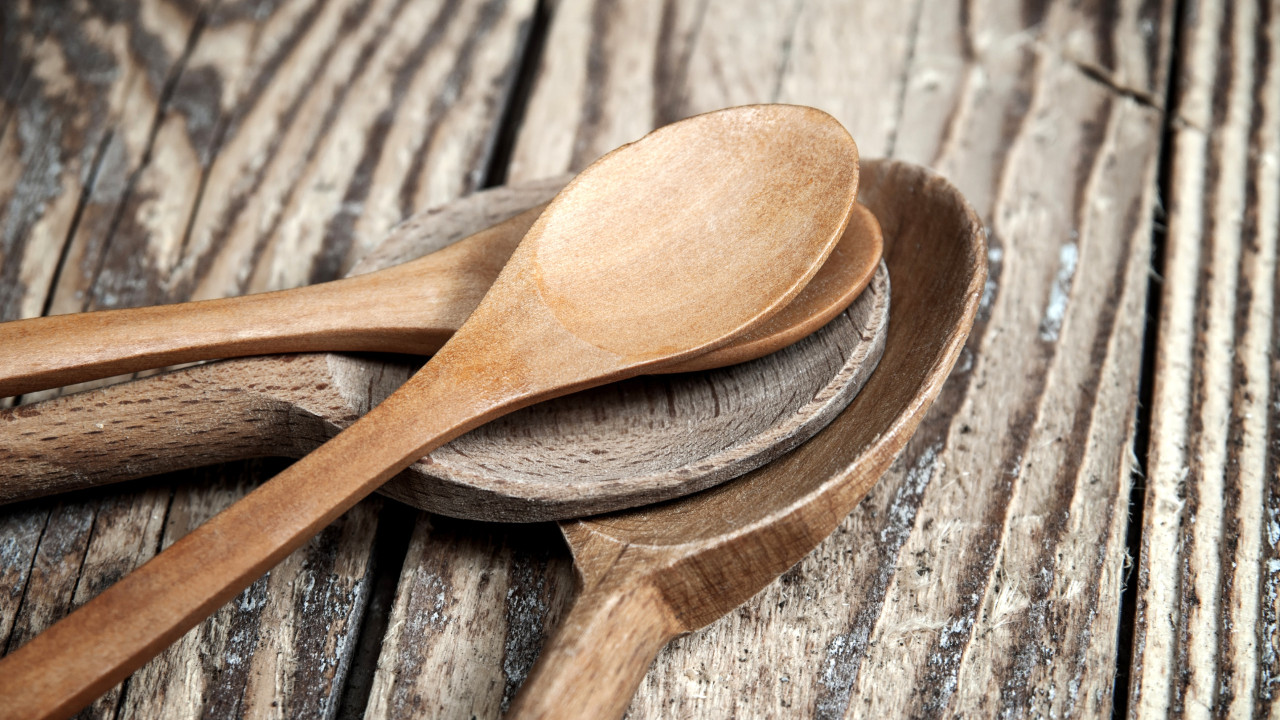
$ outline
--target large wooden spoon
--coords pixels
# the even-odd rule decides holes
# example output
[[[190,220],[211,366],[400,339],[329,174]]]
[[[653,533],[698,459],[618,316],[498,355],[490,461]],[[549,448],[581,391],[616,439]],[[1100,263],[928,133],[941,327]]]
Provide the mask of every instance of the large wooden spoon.
[[[754,106],[714,112],[667,126],[600,159],[571,182],[540,216],[469,320],[411,380],[359,421],[0,662],[0,706],[11,717],[60,717],[69,715],[128,674],[402,468],[431,449],[488,420],[537,401],[638,374],[724,346],[780,310],[813,277],[842,234],[857,192],[857,149],[846,131],[825,112],[794,106]]]
[[[673,637],[709,624],[752,596],[802,558],[836,528],[898,455],[921,421],[959,355],[975,317],[986,276],[985,236],[980,222],[956,188],[921,167],[885,160],[863,163],[860,197],[879,218],[885,234],[887,263],[895,283],[889,333],[881,365],[849,407],[821,433],[789,455],[747,475],[703,493],[667,503],[560,525],[573,553],[581,588],[568,614],[548,642],[510,712],[512,718],[603,719],[621,717],[654,656]]]
[[[323,351],[376,352],[428,355],[438,350],[472,313],[521,240],[545,208],[545,201],[569,180],[565,178],[536,184],[522,192],[537,205],[435,252],[419,252],[389,263],[387,249],[358,264],[350,278],[310,286],[232,298],[44,317],[0,323],[0,398],[182,363],[254,355]],[[722,348],[663,371],[685,372],[734,364],[773,352],[815,331],[847,306],[868,283],[881,255],[878,233],[868,232],[874,220],[864,208],[857,208],[841,246],[788,308],[751,333]],[[399,225],[383,243],[382,248],[410,246],[433,226],[449,220],[426,210]]]

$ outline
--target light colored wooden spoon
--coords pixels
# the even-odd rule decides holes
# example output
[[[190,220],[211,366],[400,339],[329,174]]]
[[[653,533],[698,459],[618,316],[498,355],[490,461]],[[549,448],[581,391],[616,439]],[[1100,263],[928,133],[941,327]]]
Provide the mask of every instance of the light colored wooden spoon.
[[[985,235],[979,220],[955,188],[921,167],[883,160],[863,163],[860,197],[879,218],[885,234],[887,264],[895,283],[888,338],[880,367],[847,409],[823,431],[792,453],[745,476],[702,493],[659,505],[560,525],[574,556],[581,589],[569,612],[547,644],[510,711],[509,718],[605,719],[621,717],[654,656],[671,638],[709,624],[755,594],[806,555],[837,527],[904,447],[940,389],[960,353],[977,310],[986,275]]]
[[[809,281],[838,241],[854,203],[858,175],[856,146],[838,122],[818,110],[793,106],[752,106],[709,113],[670,125],[603,157],[574,179],[537,220],[471,317],[423,368],[366,416],[0,662],[0,708],[13,717],[66,717],[124,677],[414,459],[483,422],[534,402],[628,377],[723,346],[780,310]]]
[[[712,371],[633,380],[543,403],[486,425],[437,449],[379,489],[398,499],[439,512],[450,513],[448,504],[431,495],[441,484],[488,476],[483,485],[503,484],[509,490],[484,505],[469,504],[465,513],[491,520],[535,521],[597,513],[661,500],[699,490],[763,464],[807,439],[846,405],[878,360],[887,321],[888,276],[878,279],[849,310],[804,341],[773,352],[767,360]],[[249,358],[208,364],[0,411],[0,504],[219,462],[265,456],[302,457],[354,421],[406,380],[418,365],[407,359],[314,354]],[[765,352],[833,312],[866,283],[867,258],[878,258],[883,246],[878,224],[867,209],[857,204],[839,244],[802,293],[753,335],[770,341],[745,339],[684,363],[695,368],[716,357],[734,361],[740,352]],[[359,272],[390,266],[435,250],[485,224],[518,214],[531,203],[543,203],[564,181],[490,190],[425,213],[402,225],[356,267]]]
[[[386,249],[358,264],[349,278],[310,286],[232,298],[44,317],[0,323],[0,398],[171,365],[212,359],[299,352],[379,352],[427,355],[435,352],[467,319],[543,209],[546,201],[568,181],[568,177],[527,187],[522,194],[534,200],[519,213],[434,252],[424,250],[409,255]],[[820,328],[850,303],[872,277],[881,253],[877,235],[869,236],[866,229],[875,222],[865,208],[858,208],[845,241],[798,297],[768,323],[729,345],[664,371],[685,372],[744,362],[784,347]],[[399,225],[381,247],[410,247],[435,225],[450,221],[435,211],[422,212]]]

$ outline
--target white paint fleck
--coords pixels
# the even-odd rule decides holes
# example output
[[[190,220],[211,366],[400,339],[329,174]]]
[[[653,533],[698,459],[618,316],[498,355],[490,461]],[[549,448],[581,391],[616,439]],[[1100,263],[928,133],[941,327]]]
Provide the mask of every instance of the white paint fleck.
[[[1066,243],[1059,250],[1059,269],[1050,292],[1049,301],[1040,325],[1040,339],[1052,343],[1058,339],[1065,316],[1069,296],[1078,260],[1078,246],[1074,243]]]

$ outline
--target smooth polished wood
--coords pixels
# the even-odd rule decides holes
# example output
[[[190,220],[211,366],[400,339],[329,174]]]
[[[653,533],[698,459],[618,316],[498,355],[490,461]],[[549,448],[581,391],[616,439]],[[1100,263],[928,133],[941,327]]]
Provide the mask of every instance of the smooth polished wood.
[[[750,106],[706,114],[664,127],[603,157],[576,177],[537,220],[471,317],[430,362],[360,421],[0,662],[0,696],[7,698],[3,712],[12,717],[66,717],[120,680],[414,459],[487,420],[540,400],[619,379],[722,346],[783,308],[815,274],[843,234],[857,191],[858,157],[852,137],[827,114],[798,106]],[[495,490],[476,485],[477,496]],[[680,203],[653,202],[679,196]]]
[[[321,351],[376,352],[428,355],[437,351],[471,314],[525,234],[546,206],[541,204],[438,251],[394,266],[361,272],[341,280],[268,293],[188,303],[42,317],[0,324],[0,398],[177,364],[220,358]],[[751,334],[727,346],[664,371],[687,372],[744,362],[774,352],[815,331],[848,306],[869,281],[881,257],[880,236],[873,217],[864,208],[856,208],[843,240],[816,276],[788,306]],[[430,225],[433,218],[425,212],[393,230],[389,244],[413,244],[412,234]]]
[[[878,160],[865,166],[864,196],[889,231],[885,258],[901,287],[895,296],[883,363],[886,372],[874,374],[858,397],[834,423],[794,453],[748,475],[704,493],[656,506],[562,524],[584,586],[563,624],[549,640],[510,712],[513,718],[621,718],[653,658],[670,637],[705,626],[749,598],[818,545],[856,505],[905,446],[956,362],[975,317],[986,277],[985,233],[975,214],[953,186],[920,167]]]

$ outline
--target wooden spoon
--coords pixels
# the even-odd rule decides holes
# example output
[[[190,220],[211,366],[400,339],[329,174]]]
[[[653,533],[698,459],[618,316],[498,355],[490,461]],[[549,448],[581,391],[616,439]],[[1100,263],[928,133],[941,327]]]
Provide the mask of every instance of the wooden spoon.
[[[472,313],[522,238],[545,208],[545,203],[569,178],[536,184],[523,192],[535,206],[435,252],[425,250],[407,255],[384,250],[354,267],[352,277],[311,286],[231,298],[44,317],[0,323],[0,398],[186,362],[254,355],[321,351],[378,352],[426,355],[436,352]],[[781,314],[729,345],[663,371],[684,372],[734,364],[773,352],[815,331],[847,306],[871,278],[881,255],[879,243],[868,238],[866,228],[875,220],[861,207],[846,236],[847,251],[833,253],[819,273]],[[411,245],[434,225],[450,220],[426,210],[396,227],[382,247]],[[385,261],[398,255],[400,264]]]
[[[765,360],[703,373],[631,380],[531,407],[449,442],[379,489],[419,507],[449,514],[449,505],[432,496],[433,487],[482,475],[513,489],[481,507],[471,503],[464,513],[492,520],[534,521],[592,514],[666,499],[701,489],[759,466],[804,441],[841,410],[878,362],[887,320],[888,276],[878,277],[853,306],[810,339],[774,352]],[[248,358],[203,365],[0,411],[0,504],[218,462],[265,456],[302,457],[384,399],[422,364],[406,359],[315,354]],[[715,358],[736,361],[735,354],[763,353],[828,316],[862,288],[883,247],[879,226],[867,208],[857,204],[839,245],[799,296],[752,335],[769,341],[744,339],[683,364],[696,368]],[[390,266],[429,252],[552,195],[564,181],[545,182],[486,191],[420,215],[402,225],[356,267],[361,273]]]
[[[837,527],[906,445],[955,363],[974,320],[986,277],[985,235],[979,220],[956,189],[924,168],[880,159],[862,165],[861,198],[880,219],[886,242],[886,260],[895,283],[888,338],[880,367],[847,409],[824,430],[794,452],[737,480],[680,500],[596,518],[561,523],[572,553],[582,587],[567,616],[550,639],[510,711],[509,718],[621,718],[653,658],[671,638],[709,624],[755,594],[802,558]]]
[[[724,346],[779,310],[812,278],[841,235],[857,194],[857,151],[847,132],[825,112],[794,106],[750,106],[711,113],[669,125],[600,159],[571,182],[539,217],[469,320],[408,382],[359,421],[0,662],[0,705],[16,717],[65,717],[116,683],[410,462],[484,421],[538,401],[627,377]]]
[[[527,407],[472,431],[435,450],[381,487],[378,491],[432,512],[522,522],[575,517],[660,501],[709,487],[766,463],[807,440],[846,406],[878,363],[887,330],[889,298],[887,270],[880,269],[869,286],[846,311],[812,335],[766,357],[720,369],[631,379]],[[331,438],[404,382],[420,364],[409,359],[313,354],[240,359],[207,364],[0,412],[0,503],[79,489],[219,462],[267,456],[301,457]],[[504,487],[504,494],[457,509],[437,494],[442,484],[474,483]]]

